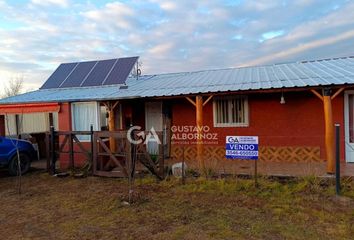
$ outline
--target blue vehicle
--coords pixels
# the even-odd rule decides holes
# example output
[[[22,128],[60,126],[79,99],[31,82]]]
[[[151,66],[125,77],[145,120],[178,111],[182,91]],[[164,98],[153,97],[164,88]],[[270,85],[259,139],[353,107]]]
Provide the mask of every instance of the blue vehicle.
[[[25,140],[13,139],[0,136],[0,166],[7,168],[10,175],[18,175],[18,170],[17,152],[16,148],[19,148],[21,167],[21,172],[22,174],[26,173],[29,169],[31,164],[31,161],[36,158],[36,151],[31,143],[31,142]]]

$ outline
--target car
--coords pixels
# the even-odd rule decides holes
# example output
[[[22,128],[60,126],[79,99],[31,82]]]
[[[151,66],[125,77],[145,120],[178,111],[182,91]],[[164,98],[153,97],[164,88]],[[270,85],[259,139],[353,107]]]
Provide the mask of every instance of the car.
[[[24,140],[12,138],[4,137],[0,136],[0,166],[8,169],[9,174],[13,176],[18,175],[18,164],[17,149],[18,147],[20,157],[21,167],[21,174],[25,174],[30,168],[32,160],[36,159],[37,153],[31,142]]]

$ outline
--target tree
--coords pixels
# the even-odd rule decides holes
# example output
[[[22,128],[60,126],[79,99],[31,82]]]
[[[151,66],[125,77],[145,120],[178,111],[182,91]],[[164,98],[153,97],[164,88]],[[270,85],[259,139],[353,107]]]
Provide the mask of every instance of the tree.
[[[4,93],[2,97],[4,98],[14,96],[20,94],[23,89],[23,76],[14,78],[11,80],[9,82],[4,88]]]

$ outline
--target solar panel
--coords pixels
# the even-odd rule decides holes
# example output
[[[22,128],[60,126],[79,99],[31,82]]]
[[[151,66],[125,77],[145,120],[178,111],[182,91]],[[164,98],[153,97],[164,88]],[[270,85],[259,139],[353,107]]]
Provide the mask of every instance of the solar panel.
[[[92,61],[88,62],[80,62],[76,67],[74,70],[62,84],[60,87],[62,88],[71,87],[79,87],[94,66],[97,62],[98,61]]]
[[[58,88],[60,85],[64,80],[67,77],[77,64],[78,63],[66,63],[59,65],[59,66],[52,74],[48,79],[43,85],[40,89]]]
[[[117,59],[109,59],[111,60],[107,60],[99,61],[92,71],[87,77],[85,81],[80,85],[82,86],[97,86],[102,85],[102,83],[104,79],[108,74],[112,68]]]
[[[106,78],[103,83],[103,85],[122,84],[124,83],[132,70],[138,58],[139,57],[133,57],[129,58],[124,58],[118,59],[118,60],[113,67],[113,68]]]
[[[128,58],[123,58],[106,60],[98,61],[93,61],[74,63],[69,63],[61,64],[55,71],[48,79],[40,89],[61,88],[80,87],[97,86],[117,84],[123,84],[126,80],[133,68],[135,64],[139,57],[130,57]]]

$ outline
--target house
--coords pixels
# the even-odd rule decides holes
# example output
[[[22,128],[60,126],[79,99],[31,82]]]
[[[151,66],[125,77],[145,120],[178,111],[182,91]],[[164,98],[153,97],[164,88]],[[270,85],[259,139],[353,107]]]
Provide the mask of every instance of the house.
[[[229,135],[259,136],[259,157],[261,161],[298,163],[303,162],[327,162],[327,172],[333,173],[335,156],[334,145],[334,122],[342,126],[341,137],[341,162],[354,162],[354,106],[354,57],[348,57],[260,66],[139,76],[136,66],[138,57],[98,61],[61,64],[39,90],[0,100],[0,114],[47,113],[57,113],[58,130],[63,131],[78,131],[89,130],[92,124],[95,131],[102,130],[126,130],[133,126],[139,126],[143,129],[165,132],[163,141],[171,159],[180,160],[183,151],[187,161],[204,165],[214,164],[225,169],[229,160],[225,160],[225,138]],[[4,129],[4,117],[1,117],[0,129]],[[150,143],[148,151],[154,152],[154,146]],[[67,160],[62,157],[61,162],[64,167]],[[82,141],[88,140],[83,136]]]

